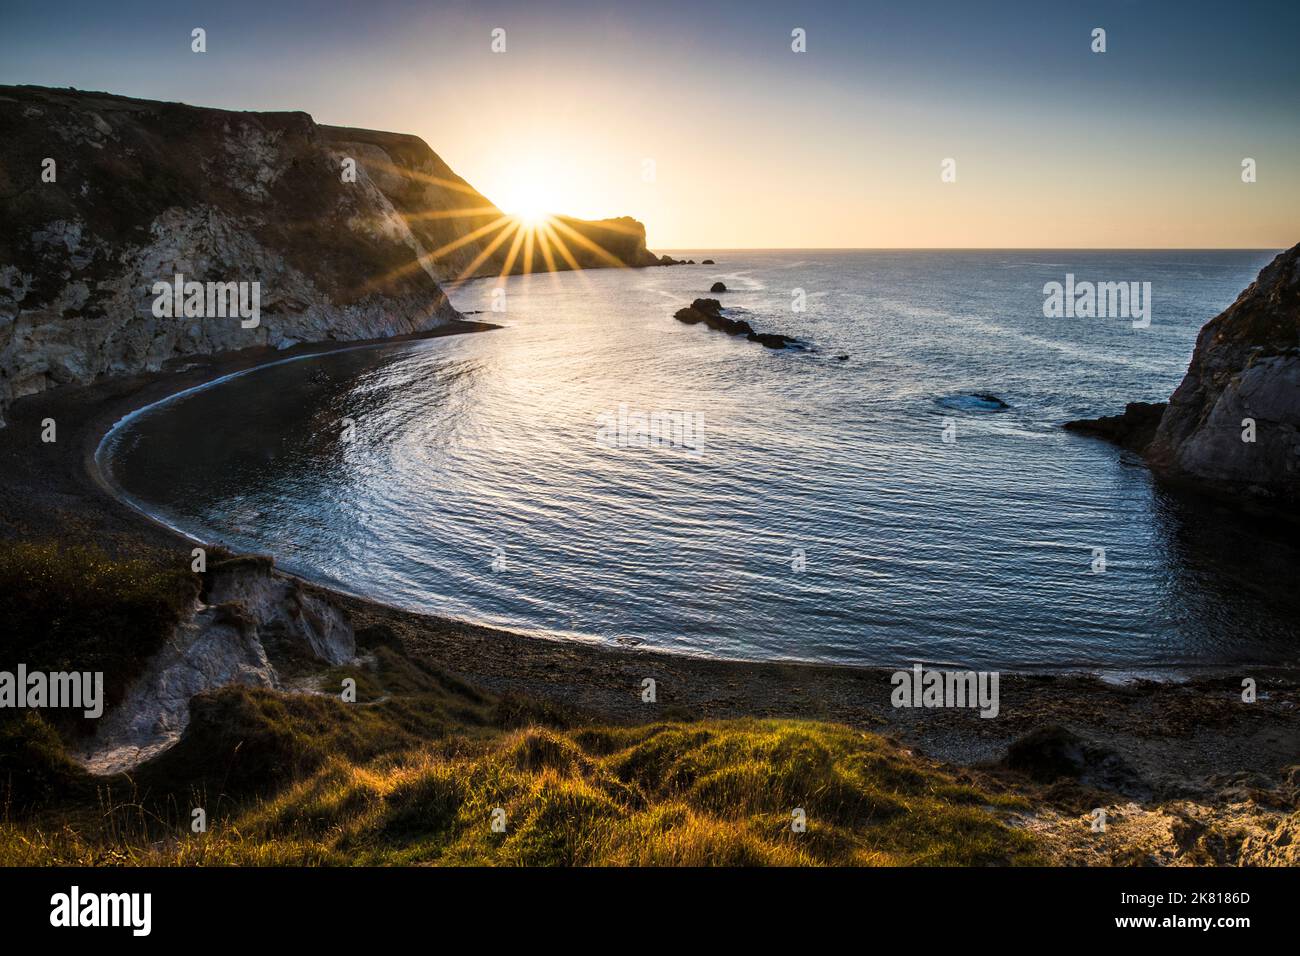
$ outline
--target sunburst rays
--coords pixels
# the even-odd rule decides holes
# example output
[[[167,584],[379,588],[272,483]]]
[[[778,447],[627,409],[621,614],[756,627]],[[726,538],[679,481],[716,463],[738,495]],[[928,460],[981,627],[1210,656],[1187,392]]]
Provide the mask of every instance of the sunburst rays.
[[[580,271],[585,268],[575,251],[588,254],[594,265],[623,268],[631,265],[565,220],[547,216],[532,222],[491,209],[474,209],[473,215],[496,214],[494,219],[431,251],[420,252],[414,259],[371,279],[363,291],[373,292],[423,268],[441,281],[454,283],[492,273],[484,268],[495,261],[501,262],[497,278],[542,271],[553,274],[565,270]],[[465,211],[441,210],[406,217],[412,222],[427,219],[464,217]],[[446,267],[459,250],[478,250],[453,276]],[[510,242],[497,261],[493,257]],[[628,234],[640,236],[639,230],[632,229]],[[593,224],[597,228],[607,227],[607,223]]]
[[[418,242],[430,235],[447,235],[447,227],[430,228],[435,223],[454,219],[464,222],[447,224],[454,228],[461,225],[466,231],[430,250],[418,246],[414,258],[367,281],[361,292],[376,292],[422,269],[441,282],[455,284],[469,279],[494,275],[499,280],[511,275],[530,275],[536,272],[580,271],[589,266],[625,268],[632,265],[598,240],[599,232],[608,232],[613,239],[644,236],[639,225],[620,220],[586,221],[551,215],[511,215],[488,203],[467,183],[379,163],[383,171],[417,179],[420,183],[472,197],[478,203],[400,212]],[[625,243],[609,242],[614,249]],[[474,220],[486,220],[476,226]]]

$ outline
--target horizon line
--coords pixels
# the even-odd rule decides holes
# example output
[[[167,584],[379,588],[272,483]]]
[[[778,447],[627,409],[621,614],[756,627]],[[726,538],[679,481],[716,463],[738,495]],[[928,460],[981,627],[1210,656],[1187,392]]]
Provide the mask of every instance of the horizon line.
[[[976,251],[999,252],[1031,251],[1036,252],[1069,252],[1092,251],[1106,252],[1141,251],[1174,252],[1208,252],[1231,251],[1260,252],[1282,252],[1292,247],[1250,246],[1214,247],[1191,246],[1187,247],[1153,246],[1147,247],[1092,247],[1047,246],[1035,247],[1026,246],[968,247],[925,246],[853,247],[797,247],[757,246],[711,247],[701,246],[679,247],[655,246],[664,252],[699,252],[705,248],[721,252],[831,252],[844,251]]]

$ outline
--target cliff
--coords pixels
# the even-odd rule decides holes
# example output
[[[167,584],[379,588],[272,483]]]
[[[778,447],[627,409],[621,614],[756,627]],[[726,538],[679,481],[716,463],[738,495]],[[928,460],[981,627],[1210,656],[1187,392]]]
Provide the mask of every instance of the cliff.
[[[1266,503],[1294,513],[1300,509],[1300,249],[1298,245],[1278,255],[1229,308],[1206,324],[1199,334],[1188,371],[1166,407],[1135,404],[1123,416],[1067,425],[1104,434],[1141,452],[1156,473],[1240,500]]]
[[[658,265],[670,262],[647,251],[644,225],[629,217],[591,221],[560,216],[549,222],[549,262],[537,238],[527,249],[527,229],[500,210],[456,173],[417,136],[343,127],[319,126],[320,134],[339,155],[354,158],[367,177],[374,182],[428,253],[430,266],[441,279],[585,268]]]
[[[1299,244],[1276,257],[1230,307],[1201,330],[1187,374],[1172,397],[1145,456],[1154,468],[1174,476],[1196,479],[1223,491],[1270,499],[1293,509],[1300,503],[1300,248]],[[1250,436],[1247,419],[1254,422],[1254,436]]]
[[[415,136],[319,126],[304,112],[235,112],[68,90],[0,85],[0,426],[11,401],[59,384],[91,382],[99,376],[157,369],[169,358],[259,346],[284,347],[302,342],[380,338],[423,331],[457,318],[439,283],[450,278],[524,271],[523,241],[515,244],[513,224]],[[549,263],[535,255],[532,270],[660,264],[644,247],[644,227],[630,219],[589,222],[561,219],[552,226],[572,252]],[[213,311],[213,292],[187,316],[159,315],[155,282],[172,282],[177,273],[192,283],[244,283],[245,302],[260,309],[256,320]]]

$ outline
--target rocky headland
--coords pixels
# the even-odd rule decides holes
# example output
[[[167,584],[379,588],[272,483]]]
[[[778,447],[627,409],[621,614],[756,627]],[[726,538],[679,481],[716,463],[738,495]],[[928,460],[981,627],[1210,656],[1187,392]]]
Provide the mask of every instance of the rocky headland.
[[[1229,308],[1202,327],[1185,377],[1167,404],[1131,402],[1122,415],[1066,423],[1065,428],[1101,435],[1142,456],[1156,475],[1237,501],[1259,504],[1293,515],[1300,513],[1300,249],[1298,245],[1278,255]]]
[[[93,383],[98,377],[159,369],[168,358],[313,342],[362,340],[418,333],[459,318],[441,284],[459,278],[557,269],[678,264],[646,250],[644,226],[630,217],[591,221],[556,216],[549,225],[566,250],[527,262],[510,235],[519,226],[447,166],[420,138],[411,135],[319,125],[303,112],[236,112],[72,90],[0,85],[0,370],[0,425],[12,401],[57,385]],[[177,273],[193,283],[258,283],[259,313],[256,325],[227,317],[155,316],[154,282],[172,282]]]

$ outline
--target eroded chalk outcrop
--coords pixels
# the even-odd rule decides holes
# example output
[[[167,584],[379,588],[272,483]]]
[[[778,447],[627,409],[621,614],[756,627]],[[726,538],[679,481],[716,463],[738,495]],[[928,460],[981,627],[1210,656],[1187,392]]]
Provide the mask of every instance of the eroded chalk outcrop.
[[[129,770],[175,745],[190,722],[190,699],[202,692],[232,685],[287,689],[273,658],[312,662],[318,667],[349,663],[356,655],[355,635],[346,617],[325,599],[308,591],[301,581],[277,572],[268,558],[236,558],[214,566],[206,576],[204,592],[184,621],[177,625],[165,645],[130,686],[122,703],[105,716],[95,734],[73,757],[94,773],[109,774]]]
[[[346,616],[325,599],[308,591],[301,581],[277,572],[268,558],[244,556],[217,564],[208,574],[204,598],[211,605],[239,607],[255,621],[262,634],[272,633],[319,660],[333,664],[342,664],[352,660],[355,654],[355,636]]]

